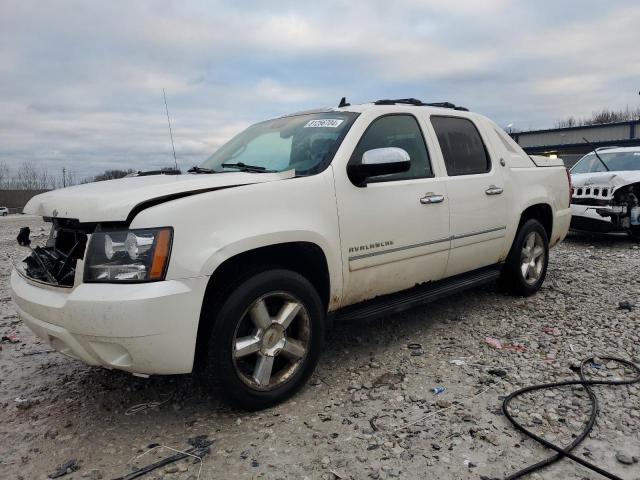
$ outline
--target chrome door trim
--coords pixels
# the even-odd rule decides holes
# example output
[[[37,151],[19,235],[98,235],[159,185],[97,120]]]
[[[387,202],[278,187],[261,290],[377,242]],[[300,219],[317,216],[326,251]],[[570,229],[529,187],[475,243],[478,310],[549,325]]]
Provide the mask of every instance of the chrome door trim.
[[[503,230],[506,230],[506,226],[500,226],[494,228],[466,233],[452,236],[451,239],[452,240],[460,239],[483,234],[495,232]]]
[[[489,233],[506,230],[506,226],[500,226],[489,229],[461,234],[432,240],[415,244],[403,246],[375,252],[371,252],[352,256],[347,259],[350,261],[358,260],[375,256],[413,249],[435,244],[469,237]]]

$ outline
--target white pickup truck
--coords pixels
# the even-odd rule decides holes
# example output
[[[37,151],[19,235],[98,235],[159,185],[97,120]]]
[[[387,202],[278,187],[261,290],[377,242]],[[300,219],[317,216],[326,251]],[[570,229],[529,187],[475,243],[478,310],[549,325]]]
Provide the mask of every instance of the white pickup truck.
[[[301,387],[313,372],[322,349],[326,326],[334,319],[356,319],[391,313],[500,278],[508,291],[522,296],[536,293],[545,278],[549,249],[565,237],[571,220],[569,178],[560,160],[530,158],[492,121],[449,103],[426,104],[414,99],[386,100],[352,107],[343,100],[340,107],[294,114],[259,123],[240,133],[188,174],[143,176],[76,186],[35,196],[23,210],[53,223],[47,245],[31,247],[31,252],[12,272],[11,287],[20,317],[39,336],[62,353],[92,365],[125,370],[139,375],[201,372],[207,381],[222,385],[221,393],[243,408],[260,408],[281,401]],[[28,231],[21,231],[20,243],[28,245]]]

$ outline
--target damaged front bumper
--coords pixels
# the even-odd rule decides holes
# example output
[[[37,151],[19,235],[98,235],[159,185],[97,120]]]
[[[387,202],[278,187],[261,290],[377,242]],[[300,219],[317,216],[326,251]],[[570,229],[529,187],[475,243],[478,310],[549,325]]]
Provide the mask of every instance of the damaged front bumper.
[[[613,232],[637,232],[640,225],[640,209],[639,205],[640,191],[640,186],[635,184],[622,186],[589,184],[590,185],[574,185],[571,206],[572,217],[570,229],[606,233]]]
[[[175,374],[188,373],[192,371],[200,312],[208,277],[200,277],[131,285],[105,284],[80,284],[73,288],[60,288],[33,281],[15,268],[11,275],[12,294],[19,316],[29,328],[53,348],[70,357],[78,359],[88,364],[123,370],[141,374]]]
[[[603,206],[579,205],[571,204],[571,211],[572,215],[570,228],[574,230],[590,231],[595,232],[607,233],[619,231],[626,231],[629,227],[629,222],[624,220],[627,215],[627,206]]]
[[[571,205],[571,230],[582,230],[592,232],[608,233],[618,231],[624,231],[624,229],[619,227],[613,220],[613,216],[603,216],[599,213],[611,213],[615,214],[618,212],[611,211],[607,208],[601,207],[592,207],[581,205]]]

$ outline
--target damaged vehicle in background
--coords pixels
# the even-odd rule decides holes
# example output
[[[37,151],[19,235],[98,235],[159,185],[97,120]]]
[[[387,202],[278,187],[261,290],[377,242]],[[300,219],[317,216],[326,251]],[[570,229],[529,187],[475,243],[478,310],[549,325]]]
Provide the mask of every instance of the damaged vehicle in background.
[[[626,232],[640,241],[640,147],[606,147],[594,150],[578,161],[570,170],[573,187],[571,206],[572,216],[571,227],[574,230],[607,233],[612,232]]]

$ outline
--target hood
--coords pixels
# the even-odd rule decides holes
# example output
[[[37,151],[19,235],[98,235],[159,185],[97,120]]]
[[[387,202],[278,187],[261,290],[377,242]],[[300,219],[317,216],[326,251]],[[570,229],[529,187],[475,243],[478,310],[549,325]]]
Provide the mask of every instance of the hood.
[[[590,185],[610,187],[614,189],[627,185],[640,182],[640,171],[613,171],[609,172],[584,173],[580,174],[571,174],[572,180],[572,185],[575,187],[592,186]]]
[[[48,217],[76,219],[80,222],[96,222],[125,221],[133,210],[139,210],[142,205],[151,202],[166,201],[184,196],[226,188],[282,180],[294,177],[295,172],[291,170],[286,172],[272,173],[229,172],[213,174],[160,175],[133,177],[85,184],[47,192],[34,196],[24,208],[24,213]]]

